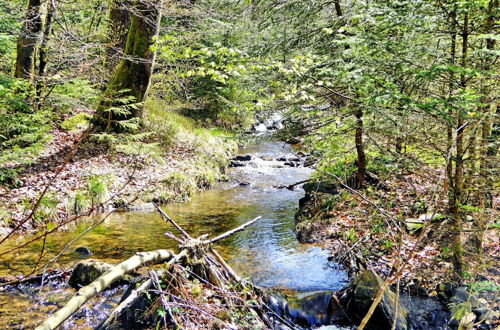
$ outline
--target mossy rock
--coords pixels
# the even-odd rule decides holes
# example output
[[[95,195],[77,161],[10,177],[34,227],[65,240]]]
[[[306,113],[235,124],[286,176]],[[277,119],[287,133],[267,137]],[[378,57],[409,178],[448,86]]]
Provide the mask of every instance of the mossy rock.
[[[353,296],[350,304],[354,314],[361,318],[365,316],[373,302],[384,281],[374,270],[366,270],[357,276],[354,282],[355,287]],[[384,293],[381,301],[372,316],[369,323],[377,328],[386,329],[390,329],[395,319],[397,320],[396,329],[402,330],[409,329],[408,312],[404,306],[398,301],[397,314],[395,310],[395,304],[396,294],[387,288]]]
[[[317,193],[334,194],[332,195],[338,194],[338,184],[332,182],[324,181],[320,181],[318,182],[310,182],[303,185],[303,188],[306,193],[306,194]]]
[[[103,274],[109,271],[113,266],[107,263],[106,263],[91,259],[90,259],[80,262],[76,265],[70,278],[68,282],[69,285],[74,288],[79,288],[87,285],[91,283]]]

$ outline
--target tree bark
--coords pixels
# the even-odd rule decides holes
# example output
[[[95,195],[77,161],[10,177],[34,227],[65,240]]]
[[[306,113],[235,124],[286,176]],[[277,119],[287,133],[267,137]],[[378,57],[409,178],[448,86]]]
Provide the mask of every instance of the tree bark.
[[[342,17],[343,15],[342,8],[341,10],[340,0],[335,0],[334,2],[336,13],[338,17]]]
[[[45,26],[43,31],[43,35],[39,51],[38,79],[36,85],[37,102],[40,102],[40,99],[43,85],[41,79],[45,74],[46,68],[48,61],[48,43],[50,39],[50,35],[52,32],[53,23],[53,19],[55,8],[50,4],[48,4],[47,12],[45,20]],[[40,107],[40,104],[37,105]]]
[[[33,81],[35,74],[35,62],[36,50],[40,42],[42,29],[43,27],[41,14],[42,4],[42,0],[29,0],[28,4],[28,8],[25,21],[18,39],[16,60],[15,77],[26,79]]]
[[[447,144],[446,163],[446,173],[447,179],[446,183],[445,188],[448,192],[449,201],[452,197],[451,195],[453,192],[448,188],[453,185],[452,181],[453,175],[453,162],[451,157],[448,157],[452,151],[453,143],[453,124],[449,123],[447,126],[447,139],[446,146]],[[456,59],[457,30],[456,21],[457,16],[456,13],[456,6],[455,4],[451,14],[451,34],[450,57],[450,65],[455,65]],[[455,74],[452,70],[450,73],[450,78],[448,85],[449,89],[448,100],[450,101],[453,95],[454,90],[455,86]],[[453,111],[450,106],[450,108],[448,111],[449,119],[453,118]]]
[[[109,16],[108,41],[106,52],[106,65],[112,72],[116,67],[123,57],[126,46],[129,28],[131,23],[130,2],[126,0],[113,0],[110,4]]]
[[[151,48],[154,43],[158,33],[161,14],[159,7],[159,1],[135,0],[133,3],[133,11],[125,49],[124,59],[122,59],[105,93],[105,97],[98,108],[95,122],[97,126],[107,130],[118,131],[123,129],[117,122],[136,118],[140,119],[142,116],[142,106],[135,109],[131,109],[129,114],[117,114],[109,109],[118,105],[112,100],[118,95],[126,95],[133,96],[137,103],[143,102],[147,93],[155,59],[155,52]]]

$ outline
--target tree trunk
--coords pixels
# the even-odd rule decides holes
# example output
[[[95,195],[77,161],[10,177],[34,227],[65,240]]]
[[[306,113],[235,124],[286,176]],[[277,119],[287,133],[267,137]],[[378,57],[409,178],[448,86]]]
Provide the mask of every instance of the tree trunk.
[[[462,278],[463,270],[463,255],[461,239],[462,233],[462,215],[461,208],[463,195],[464,165],[463,163],[465,150],[464,145],[465,121],[462,113],[459,109],[457,113],[457,131],[456,146],[455,169],[453,181],[453,191],[452,198],[450,200],[450,212],[454,219],[453,228],[453,239],[452,243],[454,271],[458,279]],[[462,42],[461,67],[467,68],[468,44],[469,28],[468,30],[469,19],[467,11],[464,15],[464,20],[463,29],[461,32]],[[466,76],[462,73],[460,78],[460,82],[462,89],[466,89]]]
[[[355,144],[357,152],[357,165],[356,184],[356,188],[359,189],[362,187],[365,179],[366,171],[366,158],[364,150],[363,139],[363,122],[362,118],[363,114],[362,108],[358,107],[355,114],[356,118],[355,140]]]
[[[450,199],[451,201],[453,192],[448,188],[453,185],[452,181],[453,179],[453,164],[452,157],[448,156],[451,154],[453,145],[453,123],[449,123],[447,126],[447,142],[446,165],[446,174],[447,178],[445,188],[448,192],[449,201]],[[456,23],[456,4],[451,13],[451,34],[450,57],[450,65],[455,65],[456,57],[457,30]],[[455,86],[455,75],[453,71],[450,74],[450,78],[448,86],[449,90],[448,101],[452,98]],[[450,106],[450,108],[448,111],[449,119],[453,118],[453,111]]]
[[[121,105],[113,101],[115,97],[125,95],[132,96],[135,102],[139,103],[144,101],[149,85],[155,59],[155,52],[151,48],[155,41],[159,30],[159,23],[161,14],[158,5],[158,1],[136,0],[134,2],[133,13],[127,39],[125,51],[125,58],[122,59],[105,93],[105,97],[98,108],[95,121],[97,125],[108,130],[119,131],[123,129],[119,122],[134,119],[140,119],[142,115],[142,106],[130,109],[128,114],[114,112],[110,109]]]
[[[26,18],[22,28],[18,39],[16,60],[15,77],[27,79],[33,82],[34,76],[36,49],[40,41],[42,29],[43,25],[41,15],[42,0],[29,0]]]
[[[106,65],[112,72],[116,67],[123,57],[126,46],[128,34],[131,22],[130,5],[129,1],[123,0],[112,0],[110,6],[109,15],[108,42],[106,52]]]
[[[486,224],[484,217],[488,196],[489,189],[493,189],[491,180],[489,176],[490,158],[491,155],[488,152],[488,145],[490,141],[491,127],[491,116],[493,116],[496,109],[494,103],[490,105],[486,105],[483,110],[485,117],[481,127],[481,137],[479,151],[480,155],[479,174],[479,180],[478,195],[480,214],[478,219],[476,219],[477,231],[473,241],[475,245],[476,252],[482,255],[483,249],[483,240]],[[488,7],[488,15],[486,20],[484,33],[489,34],[493,33],[495,21],[495,14],[498,7],[498,0],[491,0]],[[493,50],[495,46],[495,38],[488,38],[486,41],[486,50]],[[487,71],[491,69],[491,61],[496,60],[493,58],[488,58],[485,62],[484,70]],[[487,103],[487,98],[490,91],[485,88],[482,91],[484,101]]]
[[[52,34],[53,19],[55,8],[49,3],[47,11],[45,22],[45,27],[43,33],[42,41],[40,47],[39,56],[38,79],[36,85],[37,102],[40,102],[40,100],[43,84],[41,80],[45,73],[48,60],[48,44],[50,37],[51,32]],[[37,106],[40,107],[40,104]]]
[[[343,15],[340,3],[340,0],[335,0],[334,2],[336,13],[338,17],[342,17]]]
[[[357,153],[357,170],[355,184],[355,188],[358,189],[362,188],[365,180],[366,172],[366,156],[364,151],[363,136],[363,119],[362,121],[363,113],[362,108],[358,105],[355,114],[356,119],[355,138],[355,145]],[[343,18],[343,12],[340,4],[340,0],[334,0],[335,9],[336,13],[339,18]],[[349,45],[345,45],[345,49],[349,49],[351,47]]]

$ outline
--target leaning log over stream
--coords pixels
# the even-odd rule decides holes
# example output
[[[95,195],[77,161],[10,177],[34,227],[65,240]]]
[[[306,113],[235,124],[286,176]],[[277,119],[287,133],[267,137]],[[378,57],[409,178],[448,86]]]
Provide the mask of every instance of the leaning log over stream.
[[[90,284],[82,288],[78,291],[76,296],[71,299],[65,306],[46,320],[43,324],[35,329],[39,330],[55,329],[60,325],[75,312],[85,303],[94,296],[122,278],[126,274],[131,272],[148,263],[155,263],[179,259],[180,254],[174,257],[173,253],[169,250],[157,250],[155,251],[138,253],[132,257],[114,267],[108,272],[102,275]]]
[[[212,239],[205,235],[194,239],[158,207],[157,208],[163,218],[174,225],[181,234],[182,239],[169,232],[165,234],[179,243],[179,253],[175,254],[168,250],[161,250],[139,253],[119,264],[87,286],[80,289],[74,297],[61,309],[46,320],[37,329],[54,329],[59,326],[91,298],[122,278],[126,274],[132,272],[147,264],[156,263],[166,263],[161,271],[150,271],[148,278],[116,307],[107,318],[99,325],[98,329],[112,328],[122,314],[126,314],[130,307],[146,290],[157,297],[150,307],[151,310],[161,310],[162,320],[165,325],[175,328],[197,324],[202,318],[218,324],[221,328],[234,327],[234,315],[238,315],[249,327],[273,327],[277,320],[284,325],[288,322],[278,316],[265,304],[262,292],[240,277],[222,258],[213,248],[214,243],[244,229],[257,221],[259,217]]]

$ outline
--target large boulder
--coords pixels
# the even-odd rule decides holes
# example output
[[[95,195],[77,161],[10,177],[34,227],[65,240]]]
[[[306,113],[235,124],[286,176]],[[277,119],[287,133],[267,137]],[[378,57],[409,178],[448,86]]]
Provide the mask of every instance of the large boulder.
[[[106,263],[91,259],[79,262],[75,267],[71,276],[68,282],[69,285],[74,288],[79,288],[87,285],[91,283],[103,274],[109,271],[113,266],[107,263]]]
[[[357,276],[354,282],[355,287],[350,307],[352,311],[358,318],[362,319],[367,313],[384,282],[382,278],[373,270],[366,270]],[[395,308],[395,303],[396,295],[388,287],[384,293],[381,301],[377,307],[370,320],[369,324],[377,328],[384,329],[390,329],[395,319],[397,320],[396,329],[409,329],[408,310],[398,301],[397,314]]]

